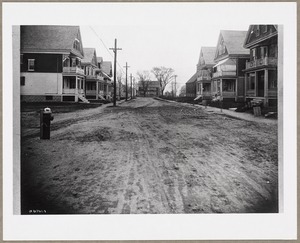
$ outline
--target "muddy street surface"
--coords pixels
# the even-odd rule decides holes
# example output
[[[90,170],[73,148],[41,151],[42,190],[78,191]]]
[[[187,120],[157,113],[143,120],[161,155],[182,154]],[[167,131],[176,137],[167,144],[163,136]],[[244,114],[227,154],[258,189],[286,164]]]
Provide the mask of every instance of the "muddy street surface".
[[[39,140],[39,114],[35,112],[22,112],[21,165],[21,209],[23,214],[32,213],[105,214],[212,213],[269,213],[278,211],[278,172],[277,125],[237,119],[229,117],[218,111],[210,112],[201,107],[168,102],[149,98],[138,98],[113,107],[109,104],[94,108],[65,113],[54,114],[55,118],[52,123],[50,140]]]

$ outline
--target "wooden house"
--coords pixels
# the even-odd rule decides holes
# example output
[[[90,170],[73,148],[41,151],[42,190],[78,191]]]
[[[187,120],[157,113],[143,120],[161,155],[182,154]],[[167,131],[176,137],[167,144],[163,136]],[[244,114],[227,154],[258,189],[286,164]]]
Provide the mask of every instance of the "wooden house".
[[[250,61],[246,61],[245,74],[245,92],[246,100],[260,99],[266,107],[269,106],[277,106],[277,86],[278,80],[277,69],[278,47],[278,31],[276,25],[250,25],[245,39],[244,46],[245,48],[250,49]]]
[[[160,95],[161,91],[160,84],[159,86],[159,81],[140,81],[136,84],[138,85],[137,96],[144,97],[157,97]]]
[[[85,93],[87,99],[91,99],[97,100],[103,98],[103,93],[104,81],[102,77],[99,74],[97,59],[96,52],[95,48],[83,48],[84,52],[84,58],[82,61],[82,67],[84,70],[86,78]]]
[[[113,91],[112,68],[112,62],[108,61],[102,61],[100,66],[101,74],[102,78],[103,76],[104,82],[104,97],[109,100],[113,97]]]
[[[207,99],[211,99],[212,96],[211,91],[211,83],[213,67],[215,64],[214,59],[215,51],[215,47],[202,47],[200,51],[199,60],[197,66],[197,71],[196,90],[196,94],[197,98]]]
[[[249,60],[249,50],[243,46],[247,31],[243,31],[221,30],[219,36],[217,46],[215,52],[215,56],[214,60],[217,64],[213,67],[212,86],[212,95],[218,95],[222,97],[224,101],[228,100],[237,101],[244,101],[244,70],[246,66],[246,61]]]
[[[196,83],[198,75],[198,72],[196,72],[186,83],[186,96],[189,97],[196,98]]]
[[[79,26],[40,26],[21,26],[21,48],[20,53],[21,65],[20,69],[21,100],[34,102],[37,101],[77,101],[84,98],[84,86],[85,78],[84,71],[81,67],[81,61],[84,56],[82,45],[80,30]]]

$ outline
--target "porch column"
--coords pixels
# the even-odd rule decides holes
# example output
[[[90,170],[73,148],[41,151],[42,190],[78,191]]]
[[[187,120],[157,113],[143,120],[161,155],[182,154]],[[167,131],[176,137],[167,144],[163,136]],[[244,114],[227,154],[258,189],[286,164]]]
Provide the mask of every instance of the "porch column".
[[[106,88],[106,96],[109,95],[109,85],[107,83]]]
[[[254,96],[257,97],[258,95],[258,73],[259,72],[255,71],[255,85],[254,89],[255,93],[254,91]]]
[[[79,77],[75,76],[75,102],[78,102],[78,78]]]
[[[99,98],[99,83],[100,82],[96,81],[96,100],[100,99]]]
[[[247,91],[247,86],[249,82],[248,79],[248,75],[249,74],[245,73],[244,88],[244,101],[246,101]]]
[[[220,79],[220,96],[224,96],[222,95],[223,91],[223,79]]]
[[[265,69],[264,76],[264,99],[265,97],[264,102],[264,106],[268,107],[268,69]]]
[[[203,95],[203,83],[201,81],[200,86],[200,95]]]
[[[238,95],[238,78],[236,78],[235,81],[235,90],[234,88],[235,92],[235,100],[237,103]]]

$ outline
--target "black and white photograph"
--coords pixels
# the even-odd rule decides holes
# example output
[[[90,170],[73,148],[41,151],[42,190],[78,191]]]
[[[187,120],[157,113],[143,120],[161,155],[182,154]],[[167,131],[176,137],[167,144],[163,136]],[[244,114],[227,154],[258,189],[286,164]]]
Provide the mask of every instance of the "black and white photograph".
[[[291,51],[287,50],[288,41],[295,43],[294,37],[287,41],[287,33],[295,34],[296,18],[288,24],[277,14],[283,6],[270,3],[243,4],[205,3],[118,3],[34,4],[36,11],[25,4],[7,5],[7,13],[19,8],[34,15],[18,21],[9,20],[11,73],[10,87],[12,114],[12,153],[10,165],[3,163],[14,175],[9,180],[12,191],[12,217],[43,221],[51,217],[50,226],[55,218],[74,216],[84,217],[84,223],[91,216],[101,220],[101,224],[111,225],[114,218],[125,216],[118,224],[132,221],[141,227],[140,232],[147,230],[136,217],[143,217],[143,222],[151,218],[153,225],[171,221],[179,227],[177,219],[190,217],[201,225],[209,221],[208,217],[225,225],[234,217],[244,217],[252,220],[253,233],[258,224],[275,220],[273,230],[295,210],[294,196],[284,197],[295,192],[295,185],[288,187],[289,182],[295,183],[296,156],[294,131],[296,96],[296,69],[287,77],[286,68],[296,67],[296,59],[289,55],[297,47],[290,45]],[[293,16],[295,5],[287,3],[283,15]],[[118,233],[110,239],[138,239],[139,233],[124,238]],[[291,218],[288,236],[292,237],[295,227]],[[222,239],[207,232],[206,239]],[[177,239],[198,239],[196,234]],[[44,14],[53,18],[46,20],[38,19]],[[168,232],[160,238],[155,234],[154,239],[166,239]],[[286,109],[286,99],[290,99],[290,110]],[[48,239],[71,239],[54,236]],[[287,135],[292,139],[286,144]],[[241,218],[232,224],[240,224]]]

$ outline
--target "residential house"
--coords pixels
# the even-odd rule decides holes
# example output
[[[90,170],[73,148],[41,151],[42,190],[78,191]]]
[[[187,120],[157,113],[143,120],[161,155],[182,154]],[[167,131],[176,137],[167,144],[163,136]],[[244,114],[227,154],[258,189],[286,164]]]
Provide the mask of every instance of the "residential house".
[[[101,92],[101,85],[103,88],[104,82],[103,78],[99,75],[98,63],[97,62],[96,49],[94,48],[83,48],[84,52],[84,58],[82,61],[82,67],[84,70],[86,77],[85,94],[87,99],[91,99],[98,100],[104,94],[102,93]]]
[[[103,61],[101,64],[101,70],[104,80],[104,97],[107,99],[111,99],[113,96],[113,91],[112,68],[112,62],[108,61]]]
[[[77,102],[80,98],[84,96],[84,83],[85,77],[83,69],[81,67],[81,61],[84,56],[82,45],[80,30],[79,26],[21,26],[21,51],[20,49],[21,68],[20,78],[21,84],[21,100],[34,102],[37,101],[73,101]]]
[[[247,33],[247,31],[243,31],[221,30],[219,35],[217,47],[216,48],[214,62],[215,60],[216,64],[213,68],[212,85],[212,94],[221,96],[225,102],[227,100],[238,101],[244,101],[244,74],[243,70],[246,68],[246,63],[249,59],[249,49],[244,48],[243,44]]]
[[[160,84],[159,86],[159,81],[139,81],[137,85],[138,85],[137,96],[144,97],[157,97],[160,95],[161,91]]]
[[[196,83],[198,75],[198,72],[196,72],[186,83],[186,95],[187,97],[191,97],[195,98],[196,96]]]
[[[197,97],[204,99],[210,99],[212,98],[211,89],[211,81],[213,69],[213,67],[215,64],[214,60],[215,52],[215,47],[202,47],[200,53],[199,60],[197,66],[197,72],[196,89],[196,93]]]
[[[245,74],[245,92],[246,100],[259,99],[263,102],[264,106],[277,106],[277,86],[278,80],[277,69],[278,47],[278,34],[277,25],[250,25],[245,39],[244,46],[245,48],[250,49],[250,61],[246,61]]]

